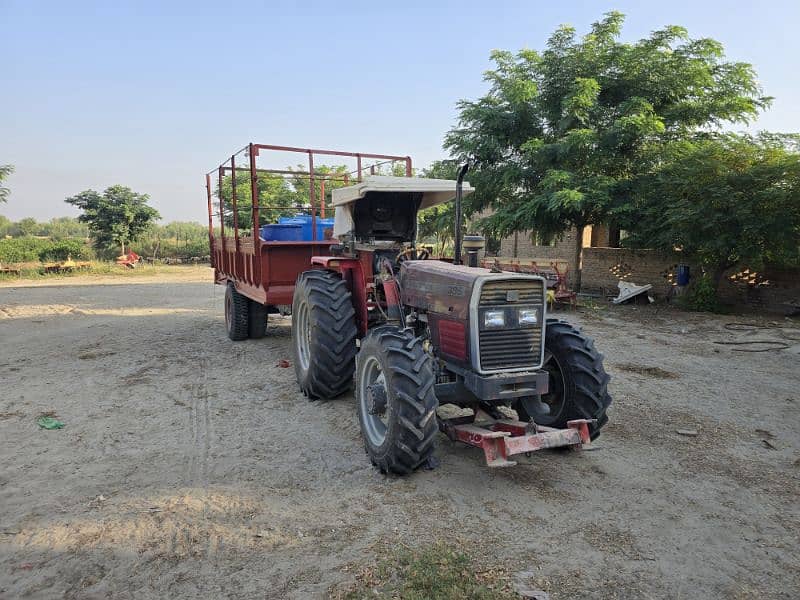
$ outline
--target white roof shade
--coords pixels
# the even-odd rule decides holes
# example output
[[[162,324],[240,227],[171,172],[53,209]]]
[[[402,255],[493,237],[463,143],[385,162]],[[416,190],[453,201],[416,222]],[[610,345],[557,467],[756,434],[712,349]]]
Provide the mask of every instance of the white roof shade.
[[[332,193],[332,202],[335,207],[349,204],[363,197],[369,192],[391,192],[406,193],[421,192],[423,196],[419,209],[423,209],[452,200],[455,196],[456,190],[456,180],[384,176],[368,176],[361,182],[350,186],[334,189]],[[474,191],[467,181],[463,181],[462,194],[466,195]]]

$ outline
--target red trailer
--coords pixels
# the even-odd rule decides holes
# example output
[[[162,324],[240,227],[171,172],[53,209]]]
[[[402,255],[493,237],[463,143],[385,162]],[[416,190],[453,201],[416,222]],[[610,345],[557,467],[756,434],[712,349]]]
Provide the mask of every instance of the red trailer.
[[[313,149],[250,143],[215,169],[206,174],[209,237],[211,264],[215,271],[215,283],[227,286],[225,302],[226,325],[229,337],[234,340],[263,337],[266,330],[267,314],[289,313],[297,276],[309,268],[312,256],[328,255],[334,239],[318,239],[317,218],[333,217],[334,209],[325,199],[325,183],[329,182],[328,188],[362,181],[364,174],[374,174],[383,167],[401,164],[407,177],[412,175],[412,162],[409,156]],[[310,214],[312,239],[303,241],[264,241],[259,234],[262,226],[275,221],[280,214]],[[261,206],[262,191],[259,187],[268,178],[284,177],[294,181],[302,180],[308,184],[307,197],[299,197],[289,206]],[[352,163],[353,170],[328,172],[320,168],[320,157]],[[302,154],[308,167],[293,169],[274,164],[278,159]],[[234,312],[234,302],[240,310]]]

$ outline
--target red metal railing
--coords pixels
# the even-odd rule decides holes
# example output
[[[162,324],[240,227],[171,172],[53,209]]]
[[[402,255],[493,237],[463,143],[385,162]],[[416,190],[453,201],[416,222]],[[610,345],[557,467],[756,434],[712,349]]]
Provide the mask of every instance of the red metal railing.
[[[412,162],[410,156],[402,156],[294,147],[251,143],[234,154],[217,168],[206,174],[209,243],[214,267],[231,278],[257,286],[269,284],[263,281],[263,264],[261,258],[262,241],[259,234],[262,212],[275,211],[282,212],[304,210],[310,211],[312,222],[312,243],[317,242],[317,217],[325,218],[331,208],[326,207],[325,196],[326,183],[332,185],[349,184],[352,178],[361,182],[365,171],[375,174],[377,168],[385,164],[403,163],[406,176],[412,176]],[[309,183],[307,208],[289,207],[259,206],[259,177],[261,173],[297,179],[307,178]],[[307,169],[259,168],[257,159],[263,152],[303,154],[307,157]],[[356,167],[353,171],[324,173],[315,167],[315,158],[326,157],[344,157],[355,161]],[[249,223],[242,222],[239,206],[241,200],[240,187],[245,182],[237,181],[236,173],[248,173],[251,203]],[[226,202],[224,191],[226,176],[230,178],[230,203]],[[237,164],[237,158],[243,152],[248,160],[247,165]],[[214,193],[212,181],[216,171],[218,191]],[[232,239],[227,235],[226,218],[233,231]],[[214,216],[218,216],[218,229],[215,229]],[[218,213],[215,209],[215,195],[218,202]],[[249,224],[250,232],[243,235],[241,231],[247,230]],[[317,182],[320,187],[318,200],[317,195]],[[225,211],[232,211],[232,216]]]

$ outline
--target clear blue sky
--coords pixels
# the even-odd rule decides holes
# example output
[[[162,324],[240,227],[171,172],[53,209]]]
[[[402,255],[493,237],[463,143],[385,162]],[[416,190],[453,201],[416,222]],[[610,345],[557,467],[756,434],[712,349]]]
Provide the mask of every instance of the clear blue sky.
[[[561,23],[571,23],[582,33],[605,12],[616,8],[628,16],[623,39],[634,40],[668,23],[686,26],[693,37],[711,36],[724,44],[729,58],[754,63],[766,93],[776,97],[774,106],[758,120],[754,128],[800,132],[800,35],[800,2],[683,1],[661,2],[560,1],[358,2],[59,2],[0,0],[0,164],[13,163],[17,171],[8,181],[13,193],[0,212],[13,219],[76,214],[62,200],[78,191],[120,183],[149,194],[165,220],[204,220],[203,174],[250,141],[279,144],[411,155],[419,167],[444,156],[441,139],[455,121],[457,99],[477,97],[486,90],[482,79],[491,49],[542,48],[549,34]]]

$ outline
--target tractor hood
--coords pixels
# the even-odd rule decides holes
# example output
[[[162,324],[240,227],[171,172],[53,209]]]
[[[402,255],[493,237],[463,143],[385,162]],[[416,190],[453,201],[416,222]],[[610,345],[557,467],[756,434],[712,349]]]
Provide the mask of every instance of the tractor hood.
[[[470,267],[437,260],[422,260],[403,262],[400,278],[404,304],[419,309],[445,315],[457,319],[468,320],[470,299],[476,280],[491,274],[490,269]]]

